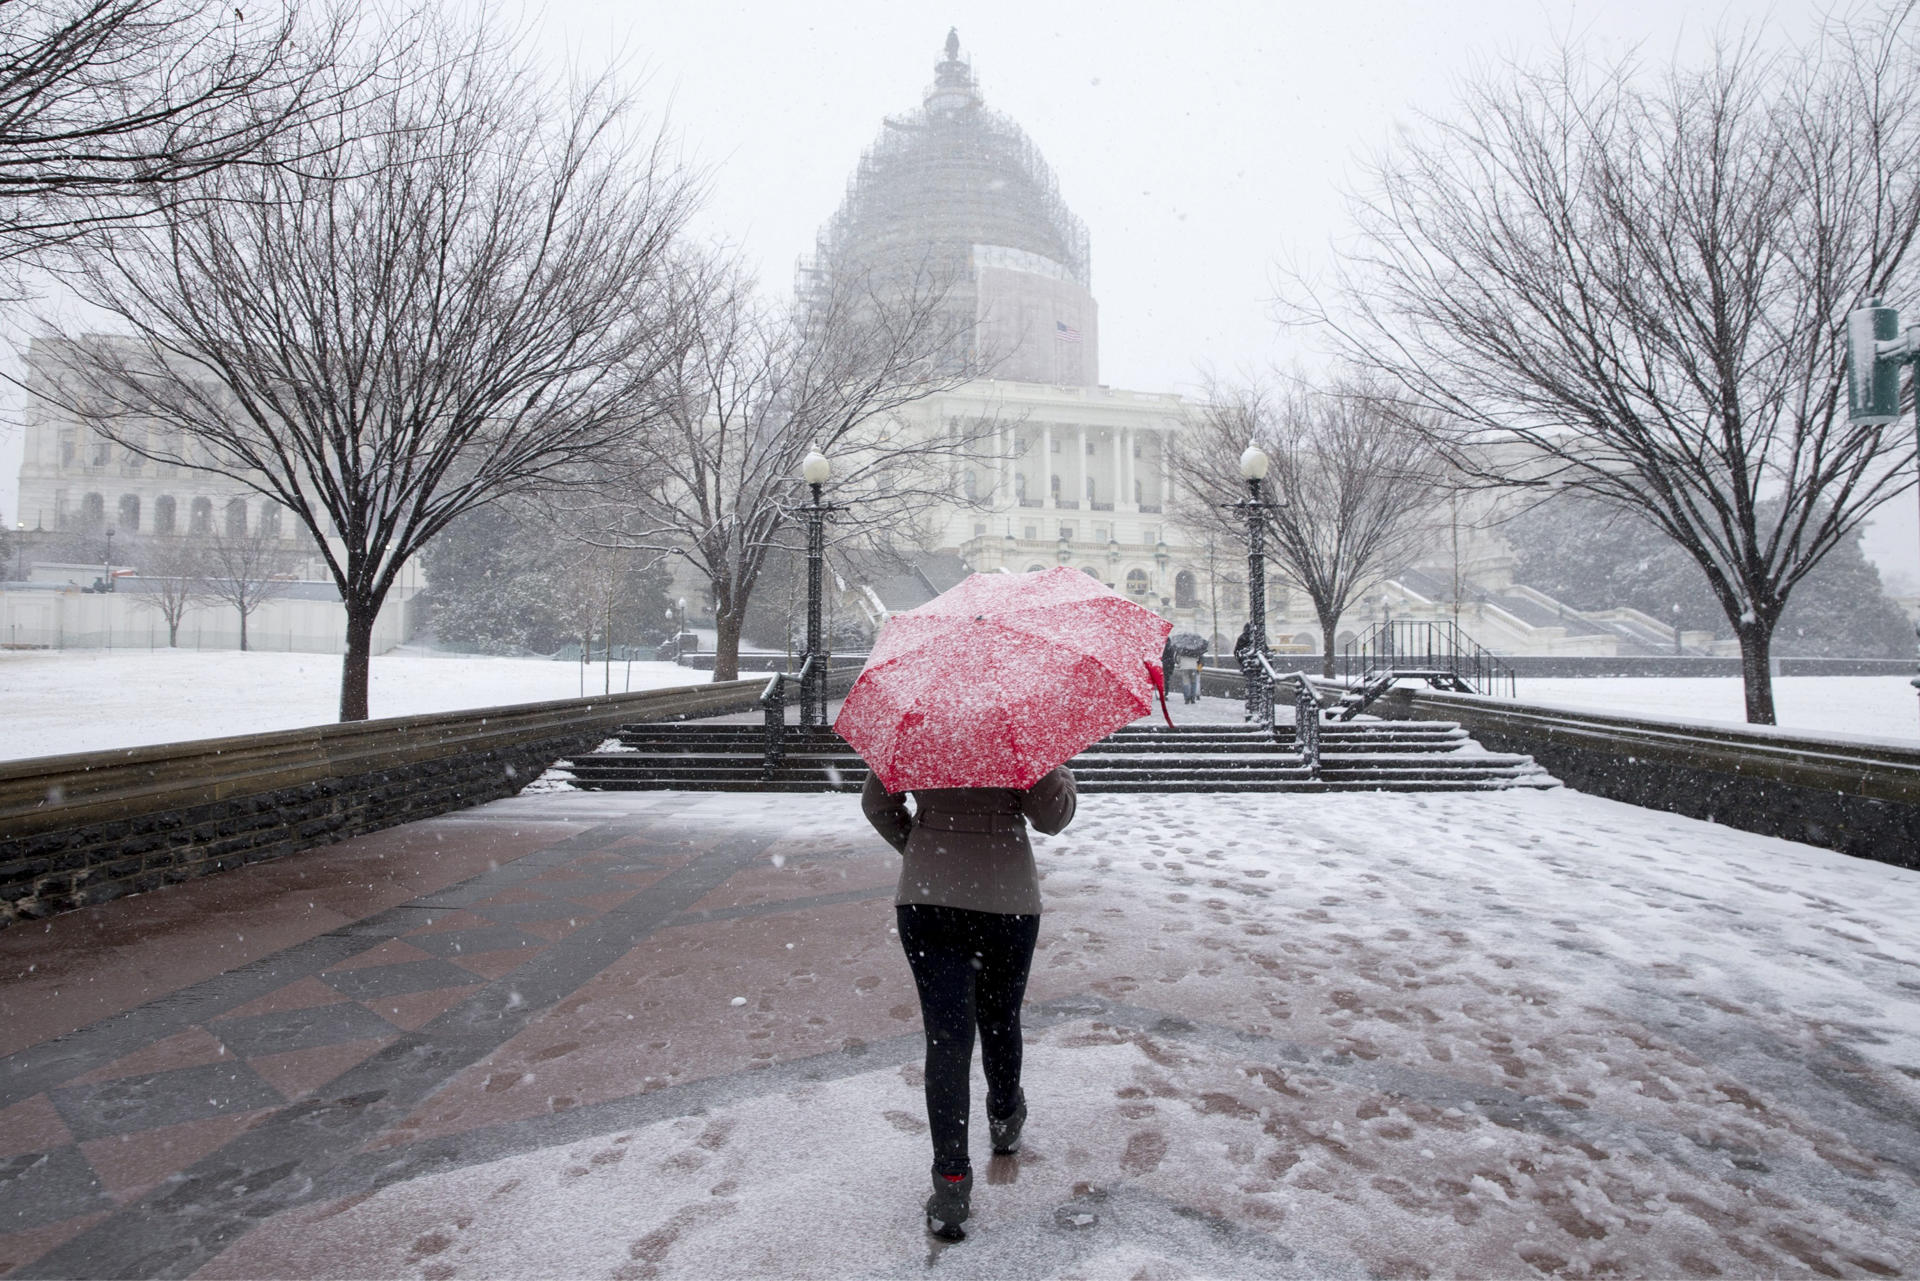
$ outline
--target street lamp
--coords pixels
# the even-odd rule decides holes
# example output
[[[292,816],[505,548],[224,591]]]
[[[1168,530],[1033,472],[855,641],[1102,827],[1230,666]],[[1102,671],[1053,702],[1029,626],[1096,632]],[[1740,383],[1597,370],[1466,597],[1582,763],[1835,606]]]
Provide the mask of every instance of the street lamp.
[[[1676,603],[1671,606],[1674,622],[1673,630],[1674,652],[1676,658],[1683,655],[1681,627],[1681,616],[1682,608],[1680,604]]]
[[[802,478],[811,489],[811,503],[801,508],[808,521],[808,591],[807,644],[803,667],[801,724],[810,726],[826,724],[828,654],[822,633],[824,525],[831,513],[843,508],[823,502],[822,489],[830,474],[829,460],[819,450],[810,450],[801,463]]]
[[[1280,505],[1264,500],[1262,487],[1270,465],[1270,457],[1255,444],[1250,444],[1239,459],[1241,475],[1249,484],[1250,499],[1222,506],[1244,513],[1247,522],[1248,544],[1248,591],[1254,656],[1264,657],[1267,651],[1265,604],[1265,562],[1264,541],[1266,513]],[[1264,665],[1257,664],[1247,671],[1246,704],[1248,716],[1256,720],[1272,720],[1272,681]]]

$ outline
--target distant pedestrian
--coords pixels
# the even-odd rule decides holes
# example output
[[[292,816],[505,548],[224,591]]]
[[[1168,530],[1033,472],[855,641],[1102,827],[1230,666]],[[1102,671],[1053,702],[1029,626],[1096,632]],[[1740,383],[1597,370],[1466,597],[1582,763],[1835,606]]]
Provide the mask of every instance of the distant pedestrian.
[[[986,1111],[993,1153],[1017,1153],[1028,1110],[1021,1082],[1023,1048],[1020,1015],[1042,910],[1028,827],[1054,835],[1074,817],[1077,793],[1073,775],[1060,765],[1027,790],[982,787],[915,790],[911,813],[904,794],[889,794],[874,774],[863,787],[862,809],[878,833],[905,856],[895,901],[899,936],[918,989],[926,1041],[925,1096],[933,1149],[932,1194],[925,1206],[927,1231],[946,1241],[964,1240],[972,1183],[968,1137],[973,1039],[978,1028],[987,1087]]]
[[[1198,655],[1187,653],[1179,656],[1177,660],[1177,669],[1184,702],[1189,705],[1198,702],[1200,697],[1199,687],[1200,679],[1201,661]]]

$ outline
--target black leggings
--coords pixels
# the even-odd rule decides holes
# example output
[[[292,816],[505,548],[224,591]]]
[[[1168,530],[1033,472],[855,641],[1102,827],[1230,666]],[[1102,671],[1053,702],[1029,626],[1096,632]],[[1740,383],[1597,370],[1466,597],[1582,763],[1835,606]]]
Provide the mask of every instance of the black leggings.
[[[952,1175],[969,1170],[968,1141],[971,1060],[976,1025],[980,1034],[990,1117],[1010,1114],[1019,1103],[1022,1048],[1020,1013],[1039,926],[1039,915],[1011,915],[913,903],[896,907],[900,937],[917,985],[926,1037],[925,1094],[937,1171]]]

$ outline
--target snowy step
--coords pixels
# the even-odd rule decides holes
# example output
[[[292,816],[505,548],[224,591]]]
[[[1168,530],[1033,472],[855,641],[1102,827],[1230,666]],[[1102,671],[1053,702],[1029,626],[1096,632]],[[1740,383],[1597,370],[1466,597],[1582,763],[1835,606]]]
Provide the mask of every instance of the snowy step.
[[[1528,757],[1482,751],[1458,724],[1446,722],[1357,721],[1322,725],[1320,770],[1317,776],[1301,758],[1290,726],[1128,726],[1084,750],[1071,763],[1083,791],[1175,792],[1377,790],[1478,790],[1559,785]],[[854,791],[864,784],[869,772],[864,762],[828,727],[787,727],[783,760],[769,779],[764,763],[765,729],[755,724],[646,723],[622,727],[617,750],[586,753],[560,764],[580,787],[593,790]]]

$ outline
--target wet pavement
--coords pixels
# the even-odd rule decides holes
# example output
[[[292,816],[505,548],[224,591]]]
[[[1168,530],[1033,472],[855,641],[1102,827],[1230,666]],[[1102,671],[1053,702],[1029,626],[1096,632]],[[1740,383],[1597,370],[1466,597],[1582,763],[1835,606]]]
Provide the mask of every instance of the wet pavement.
[[[943,1248],[918,1231],[927,1156],[913,987],[890,926],[896,862],[845,797],[557,793],[523,796],[0,934],[0,1271],[14,1276],[725,1276],[895,1275],[1146,1276],[1907,1274],[1920,1265],[1920,1055],[1920,955],[1914,874],[1583,797],[1086,798],[1076,827],[1042,849],[1048,909],[1028,1007],[1031,1138],[1022,1156],[981,1162],[973,1239]],[[1772,939],[1766,861],[1840,934]],[[1634,863],[1659,843],[1726,880],[1703,907],[1664,887],[1678,859]],[[1778,971],[1708,963],[1743,948],[1780,961]],[[1558,877],[1578,878],[1593,904],[1559,903]],[[1541,855],[1538,833],[1575,859]]]

